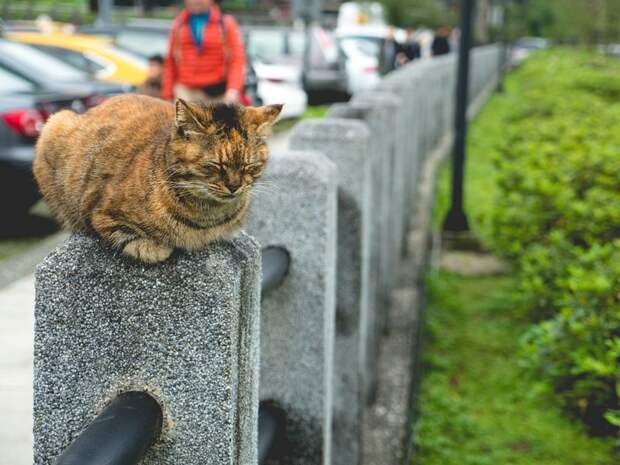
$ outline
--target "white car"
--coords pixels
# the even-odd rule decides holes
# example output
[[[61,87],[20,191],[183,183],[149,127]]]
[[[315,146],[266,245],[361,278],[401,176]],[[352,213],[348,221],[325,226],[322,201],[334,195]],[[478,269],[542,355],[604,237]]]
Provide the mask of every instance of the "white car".
[[[307,93],[303,90],[302,81],[303,37],[297,30],[282,28],[248,28],[244,32],[248,55],[252,61],[257,80],[257,93],[263,104],[283,103],[284,107],[280,115],[280,119],[299,117],[305,112],[307,105]]]
[[[257,93],[264,105],[283,103],[284,106],[280,115],[280,119],[292,118],[301,116],[305,111],[307,107],[307,95],[301,86],[301,70],[297,67],[284,64],[269,64],[256,61],[254,65],[258,83],[257,89]]]
[[[386,30],[385,26],[363,26],[359,27],[341,28],[336,30],[336,37],[342,54],[344,58],[344,63],[347,79],[347,92],[352,95],[356,93],[373,89],[380,81],[380,61]]]

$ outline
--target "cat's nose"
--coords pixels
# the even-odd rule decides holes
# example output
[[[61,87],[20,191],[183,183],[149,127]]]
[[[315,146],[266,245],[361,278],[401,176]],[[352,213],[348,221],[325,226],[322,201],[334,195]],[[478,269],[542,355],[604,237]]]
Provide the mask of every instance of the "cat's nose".
[[[227,183],[226,181],[226,186],[231,193],[233,193],[237,191],[240,187],[241,186],[241,182],[239,181],[228,181]]]

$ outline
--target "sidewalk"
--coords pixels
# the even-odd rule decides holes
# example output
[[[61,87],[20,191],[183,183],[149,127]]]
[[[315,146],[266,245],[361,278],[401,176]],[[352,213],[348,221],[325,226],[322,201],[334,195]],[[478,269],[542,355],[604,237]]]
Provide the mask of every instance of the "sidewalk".
[[[32,380],[33,344],[34,319],[33,315],[34,301],[34,279],[31,274],[0,290],[0,419],[0,465],[32,465]]]

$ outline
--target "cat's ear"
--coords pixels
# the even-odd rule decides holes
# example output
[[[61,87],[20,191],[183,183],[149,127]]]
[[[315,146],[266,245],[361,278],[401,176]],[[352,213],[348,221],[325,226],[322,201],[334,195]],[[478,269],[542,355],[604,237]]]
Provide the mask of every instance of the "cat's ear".
[[[283,104],[274,104],[258,107],[247,107],[246,112],[249,126],[259,133],[264,133],[266,129],[275,123],[283,108]]]
[[[178,98],[175,102],[175,122],[177,129],[181,132],[190,129],[199,130],[204,128],[199,119],[197,113],[197,109],[191,104],[182,99]]]

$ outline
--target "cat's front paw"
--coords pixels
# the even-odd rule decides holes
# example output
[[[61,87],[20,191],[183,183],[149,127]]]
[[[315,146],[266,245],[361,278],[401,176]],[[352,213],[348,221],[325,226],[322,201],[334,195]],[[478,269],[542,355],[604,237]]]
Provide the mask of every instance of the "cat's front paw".
[[[126,245],[123,250],[124,253],[142,262],[152,264],[161,262],[167,259],[171,254],[173,250],[172,248],[159,244],[149,239],[140,238],[133,241]]]

